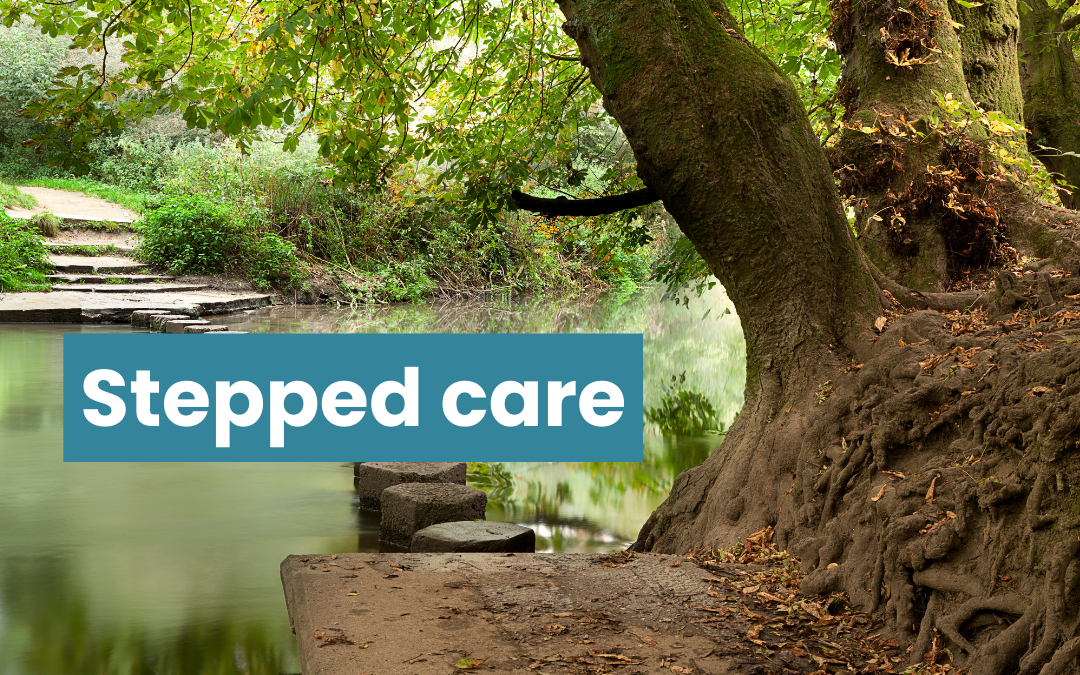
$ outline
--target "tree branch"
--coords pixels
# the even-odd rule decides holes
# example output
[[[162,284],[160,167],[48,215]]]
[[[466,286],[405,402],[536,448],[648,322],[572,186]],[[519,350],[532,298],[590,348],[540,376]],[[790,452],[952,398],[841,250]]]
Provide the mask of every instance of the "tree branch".
[[[609,214],[624,210],[646,205],[659,200],[659,196],[650,187],[632,192],[600,198],[571,200],[563,198],[552,199],[536,197],[514,190],[509,197],[517,206],[525,210],[549,216],[591,216]]]
[[[1075,15],[1066,21],[1061,24],[1061,33],[1067,32],[1074,28],[1078,25],[1080,25],[1080,14]]]

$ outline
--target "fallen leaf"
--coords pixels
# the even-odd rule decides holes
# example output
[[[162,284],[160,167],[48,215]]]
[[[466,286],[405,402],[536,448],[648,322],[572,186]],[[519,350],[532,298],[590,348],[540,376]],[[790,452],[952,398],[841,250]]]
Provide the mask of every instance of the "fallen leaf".
[[[871,499],[872,502],[876,502],[880,500],[883,496],[887,485],[883,484],[882,485],[878,493],[873,497]]]
[[[925,502],[931,504],[935,503],[934,494],[937,477],[936,475],[932,480],[928,490],[925,496]]]
[[[677,675],[689,675],[695,671],[691,668],[687,668],[674,665],[669,666],[671,671]]]
[[[748,628],[746,636],[749,641],[760,646],[765,646],[765,642],[759,639],[759,638],[764,626],[758,625]]]
[[[473,669],[484,663],[493,656],[493,654],[481,659],[462,658],[455,663],[456,668],[464,670]]]
[[[883,316],[880,316],[875,320],[874,325],[875,329],[881,333],[887,324],[887,318]]]
[[[648,646],[656,646],[656,640],[648,636],[637,633],[631,633],[640,639],[642,643]]]

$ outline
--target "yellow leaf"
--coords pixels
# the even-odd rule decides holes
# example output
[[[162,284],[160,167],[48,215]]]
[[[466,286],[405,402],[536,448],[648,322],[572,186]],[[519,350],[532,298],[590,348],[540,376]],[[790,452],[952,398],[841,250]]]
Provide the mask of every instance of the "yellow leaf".
[[[484,663],[493,656],[493,654],[481,659],[476,659],[462,658],[454,664],[456,668],[464,670],[473,669]]]
[[[380,94],[378,100],[378,104],[380,107],[385,106],[386,101],[386,97],[385,90],[383,90]]]

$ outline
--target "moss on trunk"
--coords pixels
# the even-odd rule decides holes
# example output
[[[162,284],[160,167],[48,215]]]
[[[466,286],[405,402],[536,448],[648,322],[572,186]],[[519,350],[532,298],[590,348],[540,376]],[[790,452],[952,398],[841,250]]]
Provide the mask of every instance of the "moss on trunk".
[[[1062,151],[1080,153],[1080,74],[1073,54],[1071,40],[1067,35],[1061,35],[1064,11],[1059,8],[1051,8],[1045,0],[1026,0],[1031,10],[1021,15],[1021,44],[1025,62],[1022,69],[1022,82],[1024,94],[1024,121],[1029,131],[1029,146],[1032,152],[1041,158],[1049,169],[1062,175],[1067,183],[1080,186],[1080,158],[1045,151],[1040,146],[1050,147]],[[1060,195],[1064,206],[1074,209],[1078,203],[1075,196],[1063,191]]]

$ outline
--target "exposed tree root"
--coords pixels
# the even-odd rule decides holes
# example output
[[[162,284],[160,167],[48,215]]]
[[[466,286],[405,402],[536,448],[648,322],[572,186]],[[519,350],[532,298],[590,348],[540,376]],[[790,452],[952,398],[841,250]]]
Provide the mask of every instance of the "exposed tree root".
[[[752,400],[720,450],[704,464],[681,475],[671,496],[644,527],[635,548],[681,553],[701,540],[730,545],[738,535],[774,524],[778,543],[798,554],[809,572],[801,587],[808,593],[846,592],[855,607],[881,615],[888,636],[912,647],[909,662],[917,665],[939,642],[958,663],[981,675],[1080,672],[1080,324],[1080,280],[1036,262],[1021,276],[1002,272],[988,291],[962,294],[920,294],[878,279],[897,304],[880,335],[868,334],[864,348],[845,364],[840,356],[812,382],[783,389],[789,400],[770,400],[766,386]],[[790,487],[770,484],[786,472],[794,479]],[[767,431],[752,438],[746,431],[756,424]],[[831,394],[822,395],[825,380],[831,381]],[[937,306],[950,314],[919,308]]]

